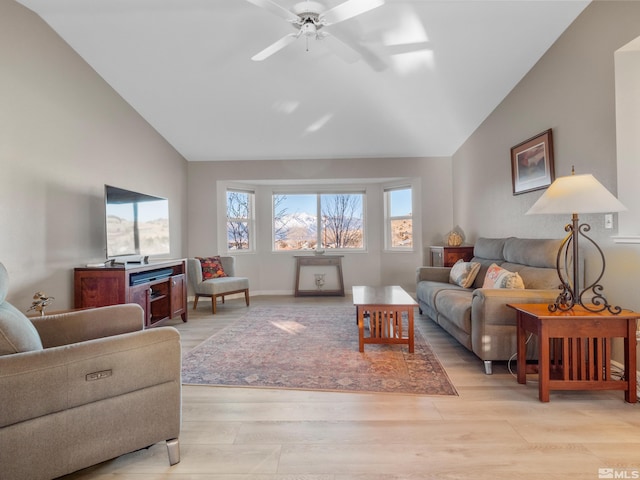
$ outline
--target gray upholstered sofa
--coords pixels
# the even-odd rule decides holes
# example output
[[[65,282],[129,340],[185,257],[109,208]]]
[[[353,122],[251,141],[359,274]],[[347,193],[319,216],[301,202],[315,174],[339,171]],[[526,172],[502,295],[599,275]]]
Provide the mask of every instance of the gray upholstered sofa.
[[[117,305],[50,315],[29,319],[6,300],[8,277],[6,269],[0,262],[0,478],[16,480],[52,479],[162,441],[167,441],[170,465],[179,462],[179,437],[181,418],[181,353],[179,332],[171,326],[143,330],[143,310],[137,304]]]
[[[450,282],[450,267],[418,267],[417,272],[417,284],[416,293],[421,313],[426,315],[484,361],[486,374],[492,373],[492,361],[508,361],[516,352],[516,312],[506,305],[512,303],[552,303],[558,295],[560,282],[556,269],[556,259],[561,240],[549,239],[522,239],[512,237],[499,239],[479,238],[475,244],[473,261],[481,264],[480,270],[470,288],[464,288]],[[487,270],[494,263],[507,270],[518,273],[523,281],[525,289],[482,288]],[[533,358],[535,350],[533,341],[529,346],[528,358]]]

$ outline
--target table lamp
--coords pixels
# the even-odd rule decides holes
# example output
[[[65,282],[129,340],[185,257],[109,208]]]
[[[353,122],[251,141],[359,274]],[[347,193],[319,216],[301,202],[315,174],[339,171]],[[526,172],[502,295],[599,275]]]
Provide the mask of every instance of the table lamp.
[[[626,210],[625,206],[613,195],[591,174],[576,175],[572,166],[572,175],[557,178],[525,214],[571,214],[573,220],[564,227],[567,235],[562,242],[557,255],[556,266],[561,283],[561,291],[554,304],[549,305],[549,311],[568,311],[577,304],[594,313],[606,310],[613,314],[618,314],[622,311],[619,306],[612,307],[603,295],[603,287],[599,283],[605,271],[605,257],[599,246],[584,232],[589,232],[591,228],[589,224],[579,224],[578,214],[619,212]],[[597,249],[602,261],[602,269],[596,280],[590,285],[580,288],[579,237],[586,239]],[[588,291],[592,294],[587,302],[584,298]],[[572,277],[567,273],[572,269]]]

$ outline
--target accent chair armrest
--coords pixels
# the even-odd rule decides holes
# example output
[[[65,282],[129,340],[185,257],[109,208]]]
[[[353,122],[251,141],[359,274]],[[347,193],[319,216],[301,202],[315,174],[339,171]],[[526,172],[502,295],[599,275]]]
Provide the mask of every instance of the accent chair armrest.
[[[48,348],[127,333],[143,330],[144,324],[144,311],[138,304],[120,304],[111,306],[71,311],[37,317],[30,317],[31,321],[38,331],[44,348]]]

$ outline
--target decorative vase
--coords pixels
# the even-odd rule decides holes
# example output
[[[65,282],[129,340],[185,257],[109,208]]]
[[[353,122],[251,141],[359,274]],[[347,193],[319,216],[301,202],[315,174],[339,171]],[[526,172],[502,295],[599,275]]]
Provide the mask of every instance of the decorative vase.
[[[448,235],[447,240],[448,246],[459,246],[463,243],[463,239],[461,235],[458,233],[454,231],[453,231]]]

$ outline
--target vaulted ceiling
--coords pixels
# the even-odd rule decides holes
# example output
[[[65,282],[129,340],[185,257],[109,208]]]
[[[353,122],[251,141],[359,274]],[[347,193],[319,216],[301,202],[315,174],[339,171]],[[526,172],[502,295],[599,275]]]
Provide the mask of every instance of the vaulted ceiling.
[[[244,0],[16,0],[40,15],[79,55],[189,161],[223,160],[451,156],[484,120],[588,4],[590,0],[389,0],[371,11],[323,28],[361,54],[357,61],[346,61],[329,39],[300,38],[262,62],[250,58],[293,30],[284,18]],[[317,0],[327,10],[340,4],[345,0]],[[302,2],[294,0],[276,0],[287,10]]]

